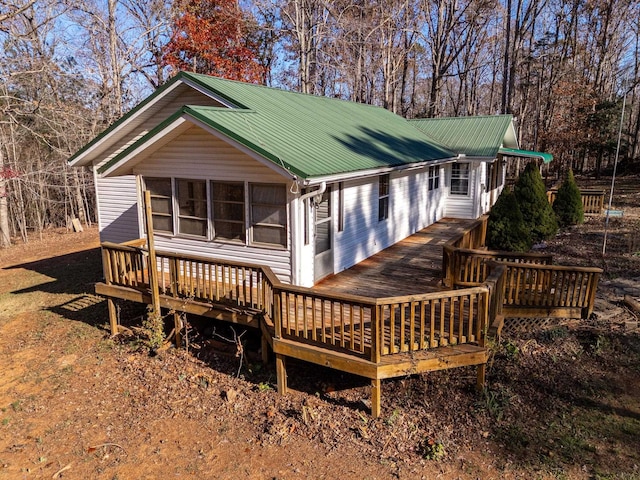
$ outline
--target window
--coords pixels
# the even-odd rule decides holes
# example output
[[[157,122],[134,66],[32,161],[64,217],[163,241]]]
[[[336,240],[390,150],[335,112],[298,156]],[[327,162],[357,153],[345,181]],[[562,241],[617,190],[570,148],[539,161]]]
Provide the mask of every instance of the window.
[[[243,183],[231,183],[211,182],[212,211],[214,234],[214,239],[233,240],[245,242],[246,238],[245,215],[245,191]]]
[[[267,244],[271,244],[287,246],[287,236],[286,227],[287,223],[286,212],[286,187],[282,185],[250,184],[251,200],[251,238],[252,242]]]
[[[379,177],[378,192],[379,203],[378,208],[378,220],[380,221],[384,220],[388,218],[389,210],[389,175],[382,175]]]
[[[151,200],[152,220],[153,230],[158,232],[173,233],[173,217],[172,194],[172,186],[170,178],[144,178],[145,189],[150,191]]]
[[[428,174],[428,190],[431,191],[439,188],[440,172],[440,166],[433,166],[429,167]]]
[[[225,241],[233,241],[245,244],[251,243],[287,246],[287,192],[285,184],[255,184],[243,182],[223,182],[200,180],[161,178],[144,178],[145,188],[151,192],[151,201],[153,225],[154,231],[165,233],[175,233]],[[209,235],[209,224],[214,232]]]
[[[178,203],[178,233],[183,234],[207,237],[208,233],[208,220],[207,203],[206,182],[203,180],[192,180],[176,179],[176,186],[177,190],[176,195]]]
[[[469,163],[454,163],[452,166],[450,189],[451,195],[469,195],[469,178],[470,172]]]

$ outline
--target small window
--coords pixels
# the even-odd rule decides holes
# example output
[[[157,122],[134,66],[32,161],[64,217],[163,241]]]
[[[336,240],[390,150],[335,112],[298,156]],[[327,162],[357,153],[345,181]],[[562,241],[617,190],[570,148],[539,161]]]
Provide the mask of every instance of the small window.
[[[451,195],[469,195],[469,178],[470,172],[469,163],[454,163],[452,167],[450,190]]]
[[[212,182],[211,186],[213,226],[215,239],[245,241],[246,237],[245,216],[245,191],[243,183],[230,183]]]
[[[251,184],[251,236],[252,242],[266,244],[287,246],[286,189],[284,185]]]
[[[176,179],[178,208],[178,230],[180,234],[192,235],[206,237],[208,233],[208,220],[207,203],[206,182],[203,180],[192,180]]]
[[[154,232],[173,233],[173,217],[172,194],[171,178],[144,178],[145,187],[150,193],[151,200],[152,222]]]
[[[428,176],[428,190],[430,191],[435,190],[439,188],[440,172],[440,166],[429,167]]]
[[[389,181],[390,179],[389,175],[382,175],[379,177],[378,192],[379,203],[378,208],[378,220],[381,221],[387,219],[389,214]]]

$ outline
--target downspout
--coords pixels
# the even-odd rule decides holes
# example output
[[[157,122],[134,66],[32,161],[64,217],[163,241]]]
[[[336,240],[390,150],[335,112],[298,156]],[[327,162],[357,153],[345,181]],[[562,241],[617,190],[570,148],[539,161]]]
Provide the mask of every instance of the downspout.
[[[323,195],[327,188],[326,182],[322,182],[317,189],[306,193],[300,196],[299,199],[300,210],[299,223],[302,227],[299,231],[302,235],[298,237],[298,246],[294,255],[295,262],[296,282],[299,285],[302,278],[302,273],[301,268],[303,263],[301,260],[301,251],[304,244],[304,239],[305,229],[309,229],[309,225],[305,225],[304,218],[304,202],[310,198]]]
[[[310,192],[308,192],[300,197],[298,201],[303,202],[309,198],[310,198],[314,196],[321,196],[326,190],[326,182],[322,182],[319,186],[318,189]]]

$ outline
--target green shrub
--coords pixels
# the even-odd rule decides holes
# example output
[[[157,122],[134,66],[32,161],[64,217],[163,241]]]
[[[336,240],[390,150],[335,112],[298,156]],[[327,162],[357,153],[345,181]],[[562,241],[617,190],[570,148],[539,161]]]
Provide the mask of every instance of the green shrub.
[[[532,244],[531,236],[523,221],[523,217],[515,195],[509,188],[505,188],[500,195],[490,212],[487,227],[487,244],[489,248],[496,250],[501,250],[521,252],[526,252],[531,248]]]
[[[580,191],[576,183],[572,170],[569,169],[561,186],[558,190],[556,197],[553,204],[553,209],[557,217],[559,225],[563,227],[583,223],[584,219],[584,211]]]
[[[557,233],[558,227],[556,216],[548,200],[543,180],[539,170],[535,162],[530,162],[518,179],[515,185],[514,192],[526,227],[530,233],[532,241],[535,243],[551,238]]]

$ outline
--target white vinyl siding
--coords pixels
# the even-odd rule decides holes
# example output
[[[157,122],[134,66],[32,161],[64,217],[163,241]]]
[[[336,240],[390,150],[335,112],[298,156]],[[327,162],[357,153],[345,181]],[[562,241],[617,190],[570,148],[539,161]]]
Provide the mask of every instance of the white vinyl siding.
[[[391,174],[389,189],[389,218],[383,222],[377,222],[378,184],[378,177],[343,182],[344,231],[335,233],[334,265],[336,274],[350,267],[372,255],[441,219],[444,214],[443,189],[428,191],[428,168]]]
[[[246,154],[198,127],[194,126],[155,152],[149,157],[134,167],[134,172],[143,177],[167,177],[205,180],[209,182],[239,182],[281,184],[286,186],[287,202],[291,201],[292,196],[284,178]],[[236,241],[213,240],[209,241],[177,235],[156,234],[155,242],[157,250],[165,250],[180,253],[219,258],[231,261],[255,263],[268,265],[281,280],[287,282],[291,281],[290,229],[286,228],[286,249],[280,246],[248,245]],[[289,208],[285,212],[289,219]]]
[[[161,122],[175,113],[185,105],[193,105],[223,107],[218,101],[199,92],[186,85],[179,85],[175,91],[164,99],[164,104],[157,110],[153,110],[144,114],[140,113],[139,125],[131,129],[126,136],[118,139],[119,148],[101,160],[97,165],[99,167],[113,158],[158,125]],[[106,151],[107,144],[100,149]]]
[[[108,179],[96,178],[96,185],[100,240],[117,243],[133,240],[139,237],[139,230],[137,202],[137,188],[135,176],[123,176]]]

